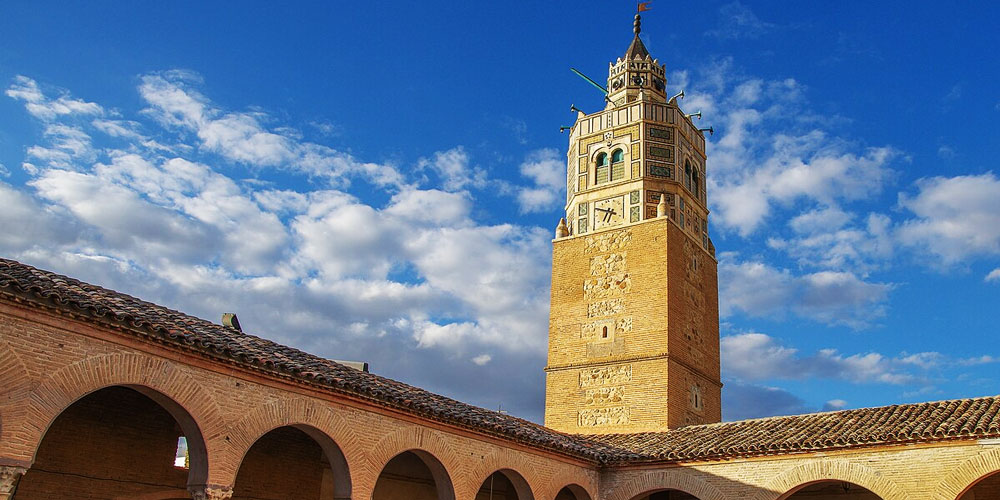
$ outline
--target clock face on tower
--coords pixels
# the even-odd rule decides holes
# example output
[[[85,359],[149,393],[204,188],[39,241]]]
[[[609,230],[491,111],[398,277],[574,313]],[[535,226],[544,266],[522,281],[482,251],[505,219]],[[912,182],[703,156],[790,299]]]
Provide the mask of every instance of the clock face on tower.
[[[624,213],[624,195],[601,200],[594,203],[594,220],[593,227],[595,230],[622,224],[625,220]]]

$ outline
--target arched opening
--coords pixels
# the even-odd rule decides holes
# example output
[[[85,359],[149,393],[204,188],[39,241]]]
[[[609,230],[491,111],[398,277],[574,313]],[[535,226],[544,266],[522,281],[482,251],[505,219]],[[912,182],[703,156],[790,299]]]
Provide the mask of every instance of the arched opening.
[[[781,497],[780,500],[882,500],[879,496],[867,489],[851,482],[835,480],[825,480],[798,486]]]
[[[564,487],[558,492],[554,500],[591,500],[590,496],[585,489],[580,486],[575,484],[571,484]]]
[[[611,179],[613,181],[624,179],[624,157],[622,149],[617,149],[612,152]]]
[[[700,177],[696,168],[692,172],[692,183],[693,193],[696,198],[701,199],[701,188]]]
[[[186,485],[204,483],[207,472],[207,458],[201,433],[193,419],[180,405],[161,393],[139,386],[113,386],[94,391],[71,404],[51,422],[36,452],[34,463],[18,484],[16,499],[21,500],[60,498],[189,498]],[[185,437],[186,463],[176,464],[180,437]]]
[[[328,500],[350,498],[351,486],[347,463],[340,449],[328,436],[317,429],[304,425],[278,427],[260,437],[245,454],[239,469],[234,486],[233,500],[295,500],[304,498]]]
[[[685,180],[684,178],[685,185],[689,191],[692,191],[692,169],[689,161],[685,159]]]
[[[533,500],[530,487],[520,474],[510,469],[503,469],[495,472],[485,479],[475,498],[477,500]]]
[[[596,160],[595,184],[599,184],[607,182],[610,180],[610,168],[608,156],[607,154],[602,152],[597,155]]]
[[[449,476],[443,465],[431,454],[422,450],[409,450],[397,455],[387,463],[379,475],[372,496],[372,500],[455,500],[454,490]]]
[[[653,492],[648,492],[633,498],[633,500],[701,500],[695,496],[680,490],[672,489],[666,489],[662,490],[658,490]]]
[[[983,500],[1000,498],[1000,471],[985,476],[979,479],[961,494],[956,500]]]

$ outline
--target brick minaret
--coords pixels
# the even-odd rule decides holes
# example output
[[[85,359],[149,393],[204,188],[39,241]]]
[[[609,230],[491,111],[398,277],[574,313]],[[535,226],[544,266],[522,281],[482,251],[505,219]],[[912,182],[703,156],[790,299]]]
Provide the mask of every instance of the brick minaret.
[[[705,138],[695,123],[666,94],[665,67],[652,58],[640,39],[637,14],[634,38],[625,55],[609,65],[607,107],[591,114],[579,112],[568,141],[566,223],[560,226],[553,244],[553,265],[546,394],[545,425],[558,430],[577,433],[605,433],[657,431],[689,424],[716,422],[721,419],[720,400],[717,264],[707,230],[708,213],[705,190]]]

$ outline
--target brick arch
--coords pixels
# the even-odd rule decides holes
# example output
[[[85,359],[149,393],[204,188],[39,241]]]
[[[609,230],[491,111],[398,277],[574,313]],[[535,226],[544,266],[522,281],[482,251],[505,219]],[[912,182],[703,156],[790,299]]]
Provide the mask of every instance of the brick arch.
[[[865,488],[879,496],[883,500],[907,500],[907,495],[894,483],[886,479],[874,469],[861,465],[843,460],[816,460],[794,467],[778,475],[772,479],[754,496],[754,500],[770,500],[785,499],[788,495],[809,484],[831,480],[849,482]]]
[[[591,477],[586,474],[575,472],[568,474],[562,474],[558,472],[550,479],[545,489],[543,498],[549,500],[554,499],[562,489],[568,487],[576,496],[578,500],[596,500],[598,497],[596,488]]]
[[[296,398],[289,400],[280,400],[256,407],[231,427],[229,435],[229,452],[227,458],[217,469],[224,484],[233,485],[245,455],[256,442],[267,433],[280,427],[291,426],[303,431],[320,445],[334,469],[337,492],[337,498],[345,498],[350,496],[351,485],[355,483],[367,467],[362,446],[345,418],[327,406],[304,398]],[[339,491],[346,485],[346,491]]]
[[[664,471],[646,473],[627,482],[617,487],[607,496],[608,500],[630,500],[642,494],[665,489],[679,490],[696,497],[700,500],[727,500],[725,496],[717,488],[706,481],[704,475],[691,469],[677,468]]]
[[[937,486],[932,497],[935,500],[957,500],[980,480],[991,474],[1000,472],[1000,450],[992,450],[980,454],[965,461],[951,471]]]
[[[419,451],[428,455],[437,460],[442,465],[451,489],[456,489],[455,478],[464,477],[466,470],[464,462],[455,449],[440,433],[420,426],[409,426],[386,435],[375,445],[367,455],[368,469],[370,473],[365,476],[365,492],[373,492],[378,477],[390,460],[401,453],[408,451]]]
[[[29,395],[27,416],[18,426],[25,435],[24,448],[18,451],[31,464],[48,428],[64,410],[81,398],[100,389],[113,386],[124,386],[134,389],[151,398],[169,412],[183,429],[191,451],[190,484],[205,484],[210,478],[208,458],[215,446],[206,442],[204,436],[222,436],[225,423],[220,410],[210,394],[192,377],[170,362],[149,356],[129,353],[117,353],[87,358],[64,367],[48,375]]]
[[[518,493],[519,500],[529,500],[523,497],[528,493],[532,499],[541,499],[540,493],[542,480],[536,475],[537,467],[532,467],[528,461],[523,456],[506,448],[500,448],[489,454],[473,468],[465,473],[460,485],[456,483],[456,492],[459,498],[473,498],[482,485],[494,472],[507,471],[513,472],[517,477],[508,476]]]

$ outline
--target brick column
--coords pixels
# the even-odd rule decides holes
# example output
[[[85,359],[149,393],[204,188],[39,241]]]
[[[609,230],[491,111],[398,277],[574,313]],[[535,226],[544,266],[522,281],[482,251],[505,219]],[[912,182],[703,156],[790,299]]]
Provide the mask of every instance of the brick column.
[[[13,466],[0,466],[0,500],[8,500],[12,498],[20,479],[27,470],[26,468]]]
[[[189,486],[188,490],[194,500],[227,500],[231,498],[233,494],[233,489],[230,487],[226,487],[215,485],[201,485],[199,486]]]

